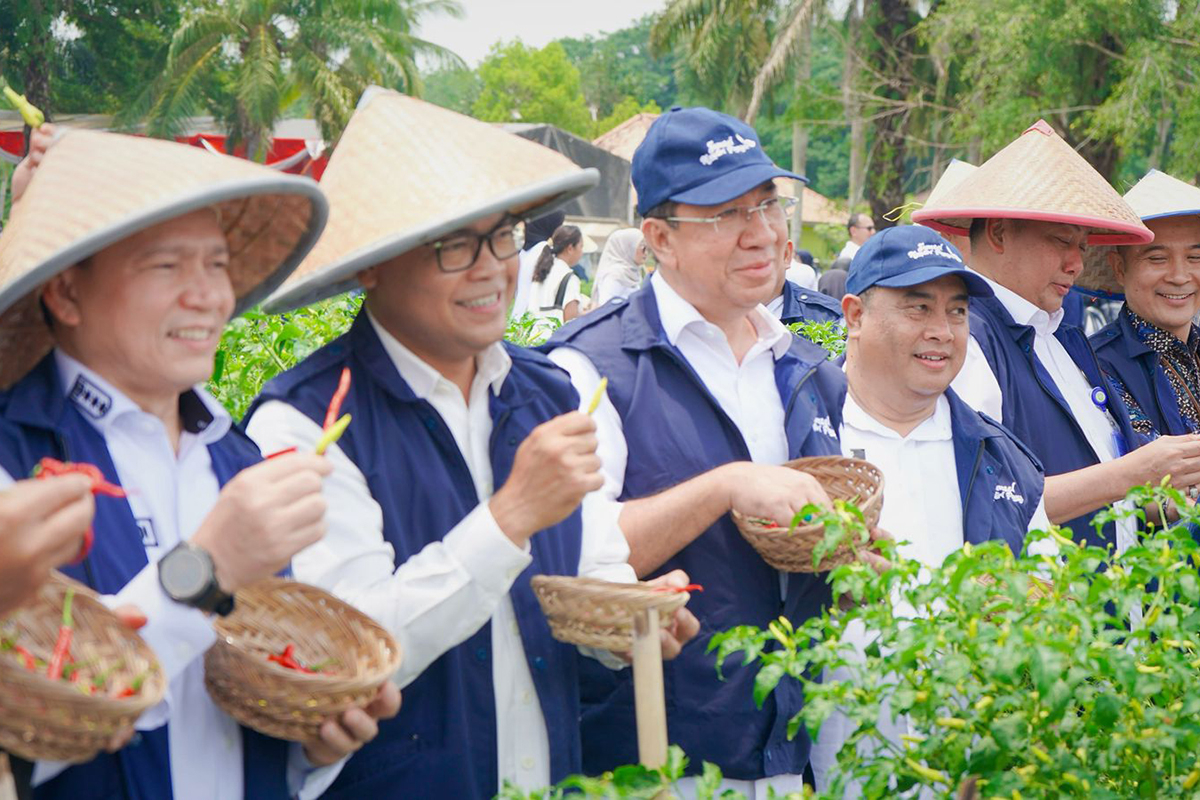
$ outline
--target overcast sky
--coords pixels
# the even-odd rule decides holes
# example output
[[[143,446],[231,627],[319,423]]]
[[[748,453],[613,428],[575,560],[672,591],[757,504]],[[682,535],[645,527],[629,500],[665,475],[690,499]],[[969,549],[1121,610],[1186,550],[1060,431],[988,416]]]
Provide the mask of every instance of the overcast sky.
[[[556,38],[596,35],[621,29],[646,14],[659,10],[666,0],[459,0],[465,12],[465,19],[457,20],[444,16],[433,17],[424,23],[420,32],[421,37],[446,47],[460,55],[470,66],[475,67],[495,41],[519,38],[526,44],[541,47]]]

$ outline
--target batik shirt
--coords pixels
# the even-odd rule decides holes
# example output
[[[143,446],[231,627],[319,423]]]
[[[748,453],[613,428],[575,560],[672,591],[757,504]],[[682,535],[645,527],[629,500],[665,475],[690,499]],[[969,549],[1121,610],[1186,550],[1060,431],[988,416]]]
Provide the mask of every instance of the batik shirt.
[[[1176,398],[1183,419],[1193,433],[1200,432],[1200,365],[1197,361],[1197,353],[1200,346],[1200,331],[1193,323],[1186,344],[1174,335],[1147,321],[1131,310],[1127,303],[1120,312],[1127,315],[1132,327],[1139,339],[1156,353]],[[1108,375],[1128,408],[1132,425],[1136,432],[1155,439],[1162,433],[1154,430],[1152,422],[1117,376]]]

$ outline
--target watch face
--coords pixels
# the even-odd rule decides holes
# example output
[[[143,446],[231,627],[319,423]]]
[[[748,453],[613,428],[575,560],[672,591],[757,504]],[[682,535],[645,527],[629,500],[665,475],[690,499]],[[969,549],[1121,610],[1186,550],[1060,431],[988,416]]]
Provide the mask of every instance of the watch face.
[[[177,549],[170,552],[163,560],[160,566],[160,577],[163,585],[175,599],[190,599],[199,596],[208,585],[211,575],[208,564],[202,556],[187,549]]]

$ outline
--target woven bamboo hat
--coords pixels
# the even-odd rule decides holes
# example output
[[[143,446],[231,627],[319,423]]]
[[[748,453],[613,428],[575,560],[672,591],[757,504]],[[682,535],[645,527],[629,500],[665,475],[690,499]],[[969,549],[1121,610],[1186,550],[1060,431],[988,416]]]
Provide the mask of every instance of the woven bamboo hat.
[[[953,189],[977,171],[978,167],[970,163],[954,158],[947,166],[925,202],[925,207],[936,208]]]
[[[991,157],[972,174],[939,199],[938,204],[929,203],[911,216],[914,221],[950,234],[968,235],[971,220],[981,218],[1029,219],[1078,225],[1091,229],[1088,241],[1091,245],[1144,243],[1152,240],[1152,234],[1113,188],[1043,120],[1039,120],[1017,139]]]
[[[1124,199],[1138,216],[1145,221],[1177,216],[1200,215],[1200,189],[1170,175],[1157,170],[1151,170],[1124,195]],[[1085,261],[1085,269],[1076,283],[1085,288],[1115,294],[1123,294],[1123,288],[1117,281],[1107,258],[1110,247],[1091,248]]]
[[[480,121],[393,91],[372,86],[364,93],[321,179],[331,207],[329,224],[320,241],[289,280],[265,304],[273,312],[293,309],[357,287],[356,274],[493,214],[505,211],[534,218],[596,186],[600,174],[594,169],[582,169],[557,152]]]
[[[20,202],[14,205],[9,223],[0,236],[0,388],[6,388],[24,376],[50,349],[53,341],[40,307],[40,290],[49,279],[103,249],[145,229],[196,210],[215,208],[231,248],[230,272],[240,312],[262,299],[282,282],[316,240],[326,221],[327,205],[317,184],[310,179],[282,174],[256,164],[172,142],[96,131],[67,129],[48,150]]]

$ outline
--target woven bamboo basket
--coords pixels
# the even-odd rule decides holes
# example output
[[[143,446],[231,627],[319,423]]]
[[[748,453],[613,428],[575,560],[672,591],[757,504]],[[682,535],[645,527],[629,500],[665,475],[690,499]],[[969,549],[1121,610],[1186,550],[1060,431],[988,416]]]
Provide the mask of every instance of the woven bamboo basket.
[[[383,627],[353,607],[317,587],[273,577],[237,591],[234,612],[216,622],[218,640],[205,655],[205,683],[212,700],[239,723],[275,738],[301,742],[317,741],[321,724],[351,708],[366,706],[398,668],[402,657],[397,643]],[[281,653],[289,644],[294,645],[296,658],[305,665],[330,664],[329,669],[314,675],[289,669],[267,659],[269,655]]]
[[[4,638],[12,638],[42,661],[49,661],[62,619],[62,604],[68,587],[76,590],[72,604],[73,632],[70,659],[80,665],[77,682],[51,680],[42,669],[31,673],[15,652],[0,653],[0,748],[28,760],[88,761],[97,755],[117,732],[129,727],[146,710],[159,702],[165,690],[165,678],[151,649],[138,634],[124,626],[90,589],[58,573],[53,573],[34,598],[0,623]],[[141,676],[140,692],[124,699],[113,696],[130,687]],[[104,691],[93,695],[86,691],[95,678],[104,678]]]
[[[861,546],[858,542],[844,541],[833,551],[825,554],[818,568],[813,565],[814,547],[823,540],[825,533],[822,525],[803,525],[789,530],[790,519],[771,526],[769,521],[746,516],[735,510],[731,513],[735,523],[743,535],[767,563],[780,571],[809,573],[827,571],[856,560]],[[862,512],[868,529],[877,525],[882,507],[884,480],[882,472],[871,463],[861,459],[831,456],[794,459],[783,465],[813,475],[831,498],[854,502]]]
[[[583,577],[537,575],[532,578],[531,584],[549,623],[553,637],[563,642],[619,652],[629,651],[633,642],[633,621],[636,612],[653,608],[659,610],[660,624],[665,627],[670,621],[675,610],[686,605],[690,596],[687,592],[666,591],[643,583],[618,583]]]

